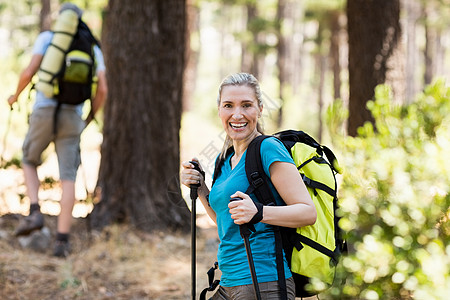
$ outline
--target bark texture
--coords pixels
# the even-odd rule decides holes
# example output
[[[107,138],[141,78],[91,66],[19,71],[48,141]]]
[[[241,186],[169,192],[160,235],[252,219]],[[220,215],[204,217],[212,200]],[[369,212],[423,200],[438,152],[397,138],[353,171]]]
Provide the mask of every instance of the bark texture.
[[[180,145],[179,134],[182,106],[182,84],[185,49],[185,1],[181,0],[149,1],[145,0],[124,1],[118,0],[109,0],[103,32],[103,48],[107,70],[107,77],[109,89],[107,102],[105,106],[104,138],[101,150],[102,155],[98,186],[101,190],[100,201],[95,207],[91,215],[93,228],[101,228],[113,222],[126,221],[145,231],[168,229],[175,230],[183,229],[189,230],[189,211],[186,204],[182,198],[178,182],[180,161],[179,147]]]
[[[366,107],[366,102],[374,98],[374,88],[379,84],[385,83],[391,65],[395,65],[389,62],[399,45],[401,36],[399,19],[400,9],[399,0],[348,0],[347,5],[348,32],[349,48],[349,83],[350,87],[349,102],[348,134],[355,137],[358,128],[368,121],[373,123],[373,118]]]

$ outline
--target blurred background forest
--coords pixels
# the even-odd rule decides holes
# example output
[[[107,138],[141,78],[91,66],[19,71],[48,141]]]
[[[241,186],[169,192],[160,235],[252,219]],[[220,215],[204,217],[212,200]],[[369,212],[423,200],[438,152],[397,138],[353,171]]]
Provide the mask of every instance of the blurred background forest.
[[[337,281],[345,278],[347,284],[334,286],[323,296],[338,299],[445,299],[450,293],[450,162],[448,153],[450,137],[450,2],[446,0],[386,0],[382,1],[342,0],[221,0],[147,1],[82,0],[74,2],[85,10],[83,19],[102,42],[111,90],[102,118],[83,133],[82,151],[85,155],[80,175],[78,199],[86,200],[74,216],[91,218],[92,226],[99,229],[118,221],[125,222],[145,232],[162,229],[189,232],[189,194],[178,185],[179,161],[199,157],[210,181],[214,159],[222,145],[223,135],[217,116],[216,98],[218,85],[226,75],[241,71],[251,72],[259,79],[264,95],[264,126],[267,133],[289,128],[304,130],[332,148],[345,171],[339,178],[342,220],[342,227],[348,234],[350,254],[341,261]],[[16,175],[21,155],[21,147],[33,98],[24,92],[19,104],[11,112],[5,100],[14,91],[19,73],[29,61],[34,39],[40,31],[50,29],[61,0],[0,0],[0,100],[0,124],[2,164],[0,186],[0,214],[26,213],[27,203],[20,175]],[[43,198],[58,198],[51,193],[56,178],[53,167],[41,177],[50,187],[42,191]]]

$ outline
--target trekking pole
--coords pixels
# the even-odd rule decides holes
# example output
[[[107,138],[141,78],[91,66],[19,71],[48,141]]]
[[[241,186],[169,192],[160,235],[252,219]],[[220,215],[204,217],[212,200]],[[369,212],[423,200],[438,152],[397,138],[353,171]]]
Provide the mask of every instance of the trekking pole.
[[[246,252],[252,280],[254,288],[255,294],[257,300],[261,300],[261,296],[257,279],[255,267],[251,250],[250,244],[250,240],[249,238],[252,232],[255,232],[255,228],[254,228],[253,224],[249,224],[248,223],[240,225],[239,226],[240,234],[244,241],[245,248]],[[231,198],[229,202],[235,201],[239,201],[243,199],[241,198]]]
[[[4,158],[5,150],[6,150],[7,138],[9,131],[11,123],[11,119],[13,108],[11,105],[9,113],[6,127],[5,132],[3,139],[3,143],[2,148],[0,167],[4,168],[3,167],[4,163],[6,162]]]
[[[190,187],[190,197],[192,201],[191,216],[191,268],[192,290],[192,300],[195,300],[196,294],[196,200],[198,196],[198,192],[197,191],[200,184],[191,184]],[[194,169],[201,173],[200,167],[198,162],[194,161],[189,162],[194,165]]]

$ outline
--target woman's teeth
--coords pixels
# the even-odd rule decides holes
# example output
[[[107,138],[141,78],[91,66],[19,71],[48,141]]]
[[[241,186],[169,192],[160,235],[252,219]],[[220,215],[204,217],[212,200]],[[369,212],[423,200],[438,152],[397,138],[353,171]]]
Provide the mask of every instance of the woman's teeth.
[[[246,126],[248,124],[246,123],[230,123],[231,127],[236,128],[242,128]]]

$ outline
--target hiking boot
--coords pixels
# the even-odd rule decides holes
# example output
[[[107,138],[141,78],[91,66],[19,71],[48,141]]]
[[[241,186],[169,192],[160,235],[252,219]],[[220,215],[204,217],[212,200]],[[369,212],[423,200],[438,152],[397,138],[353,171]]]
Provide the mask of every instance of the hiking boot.
[[[20,221],[18,226],[14,234],[17,236],[27,235],[31,233],[32,231],[41,229],[43,227],[44,223],[44,218],[41,212],[40,211],[36,211],[24,218]]]
[[[71,250],[70,243],[67,241],[58,241],[58,239],[55,243],[53,254],[54,256],[64,258],[68,256],[70,254]]]

